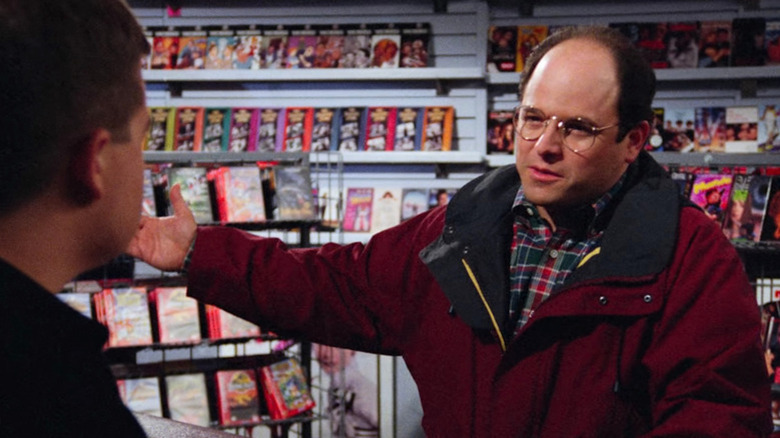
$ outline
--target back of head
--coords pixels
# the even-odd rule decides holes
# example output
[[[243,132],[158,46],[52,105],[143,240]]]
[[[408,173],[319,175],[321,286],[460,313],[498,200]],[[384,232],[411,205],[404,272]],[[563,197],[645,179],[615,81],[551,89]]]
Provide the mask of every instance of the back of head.
[[[618,140],[622,139],[628,131],[642,121],[652,122],[653,117],[652,104],[655,92],[656,79],[653,69],[637,48],[623,35],[617,29],[601,26],[583,26],[579,27],[566,27],[554,33],[540,43],[532,52],[525,65],[520,86],[521,95],[540,61],[548,51],[562,42],[573,39],[588,39],[599,43],[610,51],[617,67],[617,77],[620,88],[620,95],[618,101],[618,112],[620,120],[620,128],[618,134]]]
[[[73,151],[97,128],[107,128],[119,141],[127,137],[126,126],[131,116],[144,102],[143,85],[139,75],[141,57],[148,52],[148,44],[133,14],[122,0],[3,0],[0,4],[0,51],[5,59],[0,65],[0,183],[0,216],[8,214],[38,195],[50,185],[55,177],[68,163]]]

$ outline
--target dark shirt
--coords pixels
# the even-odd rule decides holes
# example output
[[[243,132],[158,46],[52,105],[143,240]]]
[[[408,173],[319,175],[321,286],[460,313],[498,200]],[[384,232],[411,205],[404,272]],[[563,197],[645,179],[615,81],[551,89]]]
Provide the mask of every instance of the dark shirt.
[[[122,401],[107,361],[102,352],[108,333],[104,326],[81,315],[13,267],[0,259],[0,437],[145,437],[144,431]]]

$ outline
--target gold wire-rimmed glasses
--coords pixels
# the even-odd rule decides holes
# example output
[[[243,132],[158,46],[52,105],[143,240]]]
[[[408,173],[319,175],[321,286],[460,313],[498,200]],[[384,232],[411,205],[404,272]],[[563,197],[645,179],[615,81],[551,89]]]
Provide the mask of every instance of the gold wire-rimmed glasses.
[[[619,122],[601,127],[596,127],[589,121],[580,117],[565,119],[560,119],[556,116],[548,117],[540,110],[528,105],[519,105],[514,112],[513,121],[516,134],[526,141],[536,141],[541,137],[550,122],[555,121],[554,125],[562,140],[563,145],[575,153],[586,151],[594,145],[596,136],[607,129],[618,126]]]

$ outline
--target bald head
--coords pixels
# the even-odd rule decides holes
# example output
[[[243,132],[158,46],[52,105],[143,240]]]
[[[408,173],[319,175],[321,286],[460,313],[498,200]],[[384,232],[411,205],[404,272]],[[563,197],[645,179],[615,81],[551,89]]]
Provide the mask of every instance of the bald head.
[[[536,47],[526,62],[520,86],[520,95],[524,96],[529,82],[535,74],[546,54],[554,48],[571,40],[586,40],[605,50],[610,56],[617,88],[616,109],[620,120],[619,139],[633,127],[643,121],[651,121],[653,117],[652,106],[655,90],[655,75],[653,69],[634,45],[616,29],[600,26],[586,26],[565,28],[551,35]],[[578,54],[577,62],[593,66],[593,62],[588,60],[592,53],[584,51]],[[574,80],[580,80],[575,75]],[[576,70],[581,73],[581,69]]]

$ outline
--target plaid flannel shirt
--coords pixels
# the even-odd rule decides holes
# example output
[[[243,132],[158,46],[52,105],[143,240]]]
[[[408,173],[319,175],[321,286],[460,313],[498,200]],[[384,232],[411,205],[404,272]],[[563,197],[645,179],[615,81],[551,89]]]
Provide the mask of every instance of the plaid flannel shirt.
[[[518,191],[513,207],[515,218],[513,226],[514,234],[511,250],[510,267],[510,321],[516,321],[515,333],[517,333],[533,314],[534,309],[548,297],[556,286],[562,284],[584,256],[597,247],[604,231],[594,231],[590,225],[594,220],[607,206],[622,186],[626,178],[625,173],[616,184],[593,204],[585,207],[578,212],[581,216],[577,229],[567,228],[557,225],[555,232],[545,220],[541,218],[536,207],[526,200],[522,186]]]

